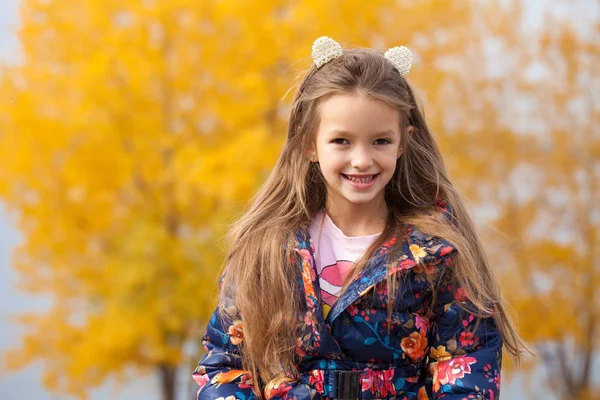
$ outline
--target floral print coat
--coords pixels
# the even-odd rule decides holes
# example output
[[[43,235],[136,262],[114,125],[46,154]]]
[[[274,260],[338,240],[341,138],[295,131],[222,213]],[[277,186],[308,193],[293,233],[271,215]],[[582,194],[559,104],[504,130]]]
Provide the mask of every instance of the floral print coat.
[[[306,304],[296,348],[298,374],[293,377],[283,377],[267,383],[261,392],[264,399],[284,399],[307,400],[344,398],[345,384],[339,377],[349,371],[354,383],[353,398],[372,399],[426,400],[493,399],[499,399],[502,340],[493,317],[477,318],[472,314],[473,306],[461,288],[453,288],[451,282],[455,247],[440,238],[429,236],[410,226],[404,237],[392,239],[381,247],[362,272],[339,298],[327,316],[323,318],[311,239],[307,232],[299,232],[296,251],[299,256],[299,287],[304,293]],[[217,308],[208,325],[203,341],[207,352],[192,375],[200,387],[197,400],[248,400],[257,398],[251,376],[242,367],[238,347],[243,340],[243,323],[240,319],[224,324]],[[392,317],[388,319],[388,295],[386,278],[389,273],[399,278]]]

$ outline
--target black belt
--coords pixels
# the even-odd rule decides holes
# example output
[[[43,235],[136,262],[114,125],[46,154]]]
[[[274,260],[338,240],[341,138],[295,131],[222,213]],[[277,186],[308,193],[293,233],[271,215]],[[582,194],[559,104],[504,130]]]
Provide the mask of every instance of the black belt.
[[[335,377],[336,385],[332,385],[330,393],[330,397],[339,400],[360,400],[362,391],[362,371],[332,371]]]
[[[344,400],[362,400],[363,389],[369,393],[368,398],[383,398],[394,397],[396,394],[395,384],[398,378],[413,378],[415,382],[418,378],[418,365],[411,366],[395,367],[384,370],[359,370],[355,371],[343,370],[314,370],[310,373],[314,376],[322,374],[324,381],[323,394],[327,399]]]
[[[330,371],[328,379],[330,386],[329,397],[338,400],[361,400],[362,384],[362,371]]]

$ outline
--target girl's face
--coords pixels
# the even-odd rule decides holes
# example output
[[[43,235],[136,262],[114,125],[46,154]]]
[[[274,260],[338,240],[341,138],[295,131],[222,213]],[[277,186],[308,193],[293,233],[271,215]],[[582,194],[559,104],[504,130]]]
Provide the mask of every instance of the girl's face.
[[[319,108],[320,116],[320,123],[317,129],[313,150],[327,184],[329,206],[379,206],[383,204],[384,188],[393,176],[397,161],[401,154],[400,143],[401,136],[400,132],[401,116],[398,110],[379,100],[370,99],[359,93],[334,95],[322,101]]]

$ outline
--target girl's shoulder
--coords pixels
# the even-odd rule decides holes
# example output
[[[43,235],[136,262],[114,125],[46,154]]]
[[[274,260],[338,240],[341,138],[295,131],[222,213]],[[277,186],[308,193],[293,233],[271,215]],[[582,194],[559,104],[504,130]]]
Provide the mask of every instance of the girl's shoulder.
[[[424,210],[412,220],[416,223],[411,224],[410,221],[403,226],[398,236],[387,243],[389,247],[390,256],[387,261],[395,262],[396,258],[400,259],[403,265],[407,267],[418,266],[448,266],[452,265],[452,256],[458,251],[456,246],[452,243],[451,239],[438,232],[435,227],[442,225],[446,226],[451,225],[452,217],[450,207],[447,202],[443,200],[439,200],[432,209]],[[427,222],[423,224],[418,223],[419,220]]]
[[[416,244],[434,241],[440,243],[444,242],[453,247],[449,241],[443,238],[441,233],[434,233],[439,231],[434,228],[437,226],[447,226],[452,225],[453,218],[451,208],[446,200],[439,199],[432,207],[425,209],[414,215],[403,226],[401,231],[407,240]]]

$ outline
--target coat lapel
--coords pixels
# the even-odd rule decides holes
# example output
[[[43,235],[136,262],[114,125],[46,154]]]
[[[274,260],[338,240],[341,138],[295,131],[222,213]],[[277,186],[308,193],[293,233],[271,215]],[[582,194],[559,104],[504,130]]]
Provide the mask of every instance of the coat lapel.
[[[331,326],[334,320],[349,306],[357,300],[372,287],[386,278],[386,268],[385,263],[386,255],[384,254],[372,258],[361,274],[354,279],[340,297],[336,300],[327,316],[326,323]]]
[[[431,268],[441,264],[452,254],[456,252],[455,246],[441,238],[427,234],[411,226],[406,226],[404,237],[399,238],[395,237],[381,246],[360,274],[352,280],[347,288],[333,305],[326,319],[323,320],[322,307],[319,290],[318,277],[315,264],[313,244],[308,231],[299,231],[297,235],[298,245],[296,249],[302,259],[302,281],[307,305],[321,323],[331,326],[336,318],[348,307],[369,291],[373,287],[386,279],[388,275],[411,269],[417,266]],[[449,212],[445,203],[438,209],[449,219]]]
[[[429,235],[411,226],[406,226],[406,233],[399,243],[396,237],[384,244],[370,260],[365,268],[349,285],[347,289],[334,304],[328,315],[326,322],[330,325],[346,308],[370,291],[370,289],[382,282],[390,275],[411,269],[418,266],[431,273],[436,271],[436,266],[443,264],[447,257],[456,252],[456,247],[443,239]]]

